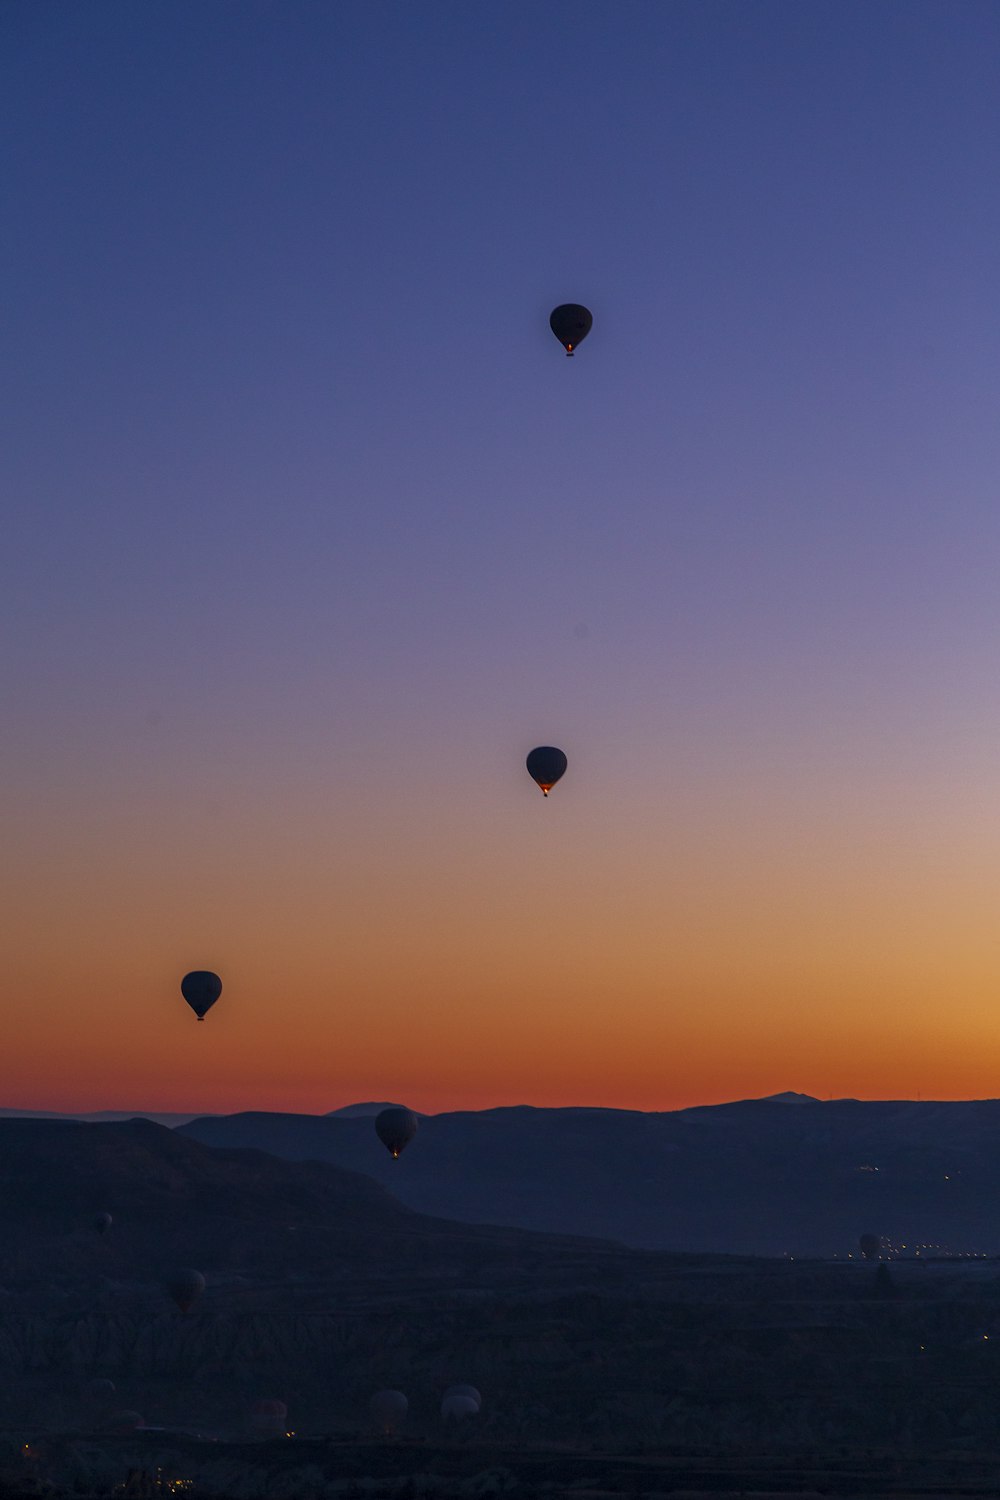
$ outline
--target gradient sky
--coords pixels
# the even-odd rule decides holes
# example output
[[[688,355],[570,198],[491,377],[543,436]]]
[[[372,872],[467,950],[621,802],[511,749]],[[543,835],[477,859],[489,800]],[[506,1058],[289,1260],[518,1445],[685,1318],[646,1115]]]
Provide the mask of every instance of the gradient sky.
[[[0,10],[2,368],[0,455],[6,1041],[0,1104],[19,1107],[327,1110],[356,1098],[395,1098],[431,1110],[520,1102],[666,1108],[788,1089],[860,1097],[997,1095],[1000,1072],[1000,8],[991,0],[420,1],[7,0]],[[594,332],[571,363],[547,330],[548,310],[569,299],[593,308]],[[181,974],[202,966],[222,973],[224,997],[202,1027],[178,997]],[[561,744],[571,769],[546,804],[522,767],[535,743]]]

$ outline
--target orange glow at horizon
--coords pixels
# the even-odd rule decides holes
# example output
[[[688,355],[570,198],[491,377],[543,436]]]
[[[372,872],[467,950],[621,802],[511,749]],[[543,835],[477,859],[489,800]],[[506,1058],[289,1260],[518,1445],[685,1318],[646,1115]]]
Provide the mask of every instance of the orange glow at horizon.
[[[308,1111],[383,1099],[428,1112],[522,1104],[664,1110],[794,1090],[823,1098],[980,1098],[1000,1093],[1000,509],[997,494],[994,210],[997,7],[922,5],[813,7],[642,5],[627,26],[614,6],[497,6],[486,47],[474,6],[366,5],[132,6],[18,5],[7,87],[18,147],[5,162],[8,212],[3,541],[0,562],[5,1040],[0,1107],[88,1112]],[[214,970],[224,990],[201,1026],[180,996],[182,975]],[[565,109],[551,88],[551,58],[592,82],[586,108]],[[563,751],[568,770],[539,794],[526,765],[533,748]],[[589,350],[568,377],[554,349],[577,326]]]
[[[667,1109],[791,1090],[827,1097],[986,1097],[996,1092],[1000,953],[991,904],[1000,864],[980,815],[982,788],[914,816],[910,798],[888,787],[855,809],[827,785],[826,803],[749,765],[740,791],[710,768],[668,797],[651,793],[652,772],[621,787],[608,766],[599,776],[580,756],[543,814],[517,761],[495,767],[499,794],[458,793],[426,774],[388,793],[389,777],[356,779],[325,802],[310,781],[285,790],[278,806],[248,805],[236,789],[204,839],[202,805],[167,796],[140,819],[125,796],[72,821],[24,829],[24,856],[3,897],[18,942],[8,969],[18,1041],[6,1071],[3,1107],[228,1112],[247,1109],[323,1112],[360,1099],[392,1100],[426,1112],[521,1103]],[[202,966],[223,976],[223,996],[200,1027],[178,992],[181,975]]]

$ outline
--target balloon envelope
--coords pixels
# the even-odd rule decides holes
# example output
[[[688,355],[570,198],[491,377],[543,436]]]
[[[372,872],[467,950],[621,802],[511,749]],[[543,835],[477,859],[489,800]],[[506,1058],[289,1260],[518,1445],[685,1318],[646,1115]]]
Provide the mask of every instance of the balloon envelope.
[[[444,1393],[444,1400],[454,1396],[466,1397],[474,1401],[479,1408],[482,1404],[482,1397],[478,1389],[468,1384],[460,1383],[450,1386]]]
[[[201,1021],[220,996],[222,991],[222,982],[218,975],[210,971],[193,971],[185,975],[181,983],[182,996]]]
[[[566,754],[560,749],[549,746],[541,746],[531,750],[526,759],[527,770],[546,796],[558,780],[564,775],[568,764]]]
[[[382,1431],[388,1433],[394,1431],[405,1421],[408,1410],[408,1399],[402,1392],[392,1389],[378,1391],[370,1400],[370,1409],[373,1420]]]
[[[446,1394],[442,1400],[441,1411],[442,1417],[446,1419],[458,1420],[479,1415],[480,1405],[475,1399],[467,1395],[455,1394]]]
[[[591,329],[593,320],[590,311],[584,306],[577,304],[562,304],[554,309],[550,316],[550,328],[558,340],[566,350],[567,355],[572,355],[574,350],[587,335]]]
[[[416,1134],[418,1126],[417,1116],[410,1110],[405,1108],[390,1108],[380,1112],[375,1121],[375,1129],[379,1138],[396,1160]]]
[[[85,1388],[87,1396],[95,1400],[102,1400],[116,1393],[116,1387],[113,1381],[106,1377],[96,1377],[88,1382]]]
[[[166,1290],[183,1314],[188,1312],[198,1300],[204,1291],[206,1284],[204,1276],[196,1270],[184,1269],[173,1274],[166,1282]]]
[[[100,1212],[94,1216],[93,1222],[93,1226],[97,1233],[102,1235],[106,1233],[112,1225],[113,1221],[112,1215],[107,1212]]]

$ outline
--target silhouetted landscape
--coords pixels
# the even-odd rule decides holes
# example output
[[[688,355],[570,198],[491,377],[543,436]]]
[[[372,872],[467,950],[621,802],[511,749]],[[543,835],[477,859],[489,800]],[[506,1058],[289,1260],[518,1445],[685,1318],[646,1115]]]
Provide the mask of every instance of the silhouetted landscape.
[[[509,1108],[428,1116],[400,1163],[385,1156],[366,1117],[243,1114],[192,1121],[180,1132],[215,1146],[252,1146],[293,1160],[318,1159],[366,1173],[391,1188],[398,1199],[415,1209],[456,1219],[611,1238],[639,1248],[747,1254],[828,1257],[856,1254],[858,1235],[869,1230],[885,1236],[899,1254],[1000,1254],[1000,1102],[820,1101],[793,1094],[665,1113],[596,1109]]]
[[[258,1495],[646,1492],[947,1492],[957,1476],[974,1490],[996,1481],[1000,1412],[994,1395],[1000,1356],[1000,1265],[994,1260],[819,1261],[657,1252],[592,1238],[448,1221],[410,1210],[372,1179],[327,1162],[285,1160],[256,1150],[213,1147],[148,1121],[96,1124],[41,1120],[0,1120],[0,1180],[7,1209],[0,1224],[4,1280],[0,1318],[4,1492],[106,1494],[127,1480],[138,1494],[180,1479],[197,1494]],[[399,1433],[374,1432],[367,1403],[380,1387],[404,1391],[411,1405]],[[454,1381],[472,1382],[484,1395],[480,1414],[458,1424],[441,1421],[441,1393]],[[177,1267],[198,1267],[208,1285],[196,1308],[181,1314],[164,1288]],[[255,1432],[253,1405],[269,1398],[287,1403],[290,1438]],[[757,1109],[776,1128],[837,1107],[776,1104]],[[930,1121],[935,1109],[987,1116],[988,1106],[909,1106]],[[575,1118],[577,1111],[487,1112],[487,1130],[503,1115]],[[609,1119],[612,1139],[621,1123],[614,1111],[578,1113]],[[112,1214],[110,1231],[95,1232],[94,1212]],[[424,1119],[418,1142],[435,1139]]]

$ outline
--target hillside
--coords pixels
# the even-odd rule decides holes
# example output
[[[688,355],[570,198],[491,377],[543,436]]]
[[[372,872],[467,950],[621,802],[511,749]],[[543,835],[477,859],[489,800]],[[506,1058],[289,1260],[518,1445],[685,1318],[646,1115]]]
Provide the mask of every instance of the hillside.
[[[411,1286],[425,1279],[436,1288],[458,1273],[481,1275],[491,1282],[523,1267],[540,1272],[570,1263],[581,1253],[621,1259],[616,1246],[433,1219],[409,1209],[368,1177],[321,1162],[289,1162],[253,1149],[216,1149],[147,1120],[90,1125],[46,1120],[0,1120],[0,1193],[6,1209],[0,1219],[0,1250],[8,1289],[22,1281],[27,1295],[43,1275],[126,1277],[156,1284],[173,1266],[189,1264],[228,1276],[240,1268],[256,1275],[339,1274],[366,1288],[405,1276]],[[102,1237],[93,1230],[93,1215],[104,1210],[113,1216],[113,1229]]]
[[[958,1254],[1000,1253],[1000,1100],[947,1103],[820,1101],[794,1095],[665,1113],[521,1107],[428,1116],[400,1162],[390,1161],[366,1119],[252,1113],[197,1120],[180,1128],[180,1133],[213,1145],[253,1146],[293,1160],[323,1160],[371,1175],[414,1209],[459,1220],[613,1238],[636,1247],[719,1253],[842,1256],[855,1252],[860,1232],[884,1233],[897,1247],[929,1246]]]

